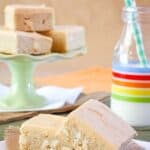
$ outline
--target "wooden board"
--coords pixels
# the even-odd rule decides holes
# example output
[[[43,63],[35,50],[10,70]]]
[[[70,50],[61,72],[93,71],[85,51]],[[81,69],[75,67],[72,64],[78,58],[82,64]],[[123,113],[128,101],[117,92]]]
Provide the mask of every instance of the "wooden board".
[[[65,105],[64,107],[56,109],[52,109],[45,111],[28,112],[16,113],[0,113],[0,124],[6,123],[14,121],[26,119],[34,116],[42,112],[47,113],[65,113],[71,111],[76,108],[80,105],[87,101],[89,99],[96,99],[101,101],[110,96],[108,95],[110,94],[103,92],[95,92],[97,93],[85,94],[81,94],[75,104],[71,105]]]

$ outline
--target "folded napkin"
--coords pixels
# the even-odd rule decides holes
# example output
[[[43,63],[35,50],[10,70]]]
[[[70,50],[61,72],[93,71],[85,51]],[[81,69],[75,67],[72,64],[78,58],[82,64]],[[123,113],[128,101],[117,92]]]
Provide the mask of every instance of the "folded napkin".
[[[70,105],[74,104],[81,93],[82,93],[83,89],[82,87],[74,88],[65,88],[54,86],[44,86],[46,87],[42,87],[36,90],[37,94],[38,94],[46,98],[48,103],[47,105],[41,108],[35,109],[33,110],[40,110],[55,109],[63,107],[66,104],[70,104]],[[0,84],[0,97],[8,94],[9,90],[9,87],[8,87],[4,85]],[[31,108],[30,111],[32,111]]]
[[[141,146],[146,150],[150,150],[150,142],[141,141],[137,140],[134,140],[135,142]]]

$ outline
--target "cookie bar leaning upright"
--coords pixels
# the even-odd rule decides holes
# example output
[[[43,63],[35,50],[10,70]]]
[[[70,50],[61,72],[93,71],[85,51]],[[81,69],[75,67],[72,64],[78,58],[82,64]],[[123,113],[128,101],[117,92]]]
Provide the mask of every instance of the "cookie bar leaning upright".
[[[32,54],[37,55],[42,54],[46,54],[51,52],[52,43],[52,39],[49,37],[44,36],[40,34],[31,32],[14,31],[12,30],[0,29],[0,53],[18,54],[22,53],[25,54]]]
[[[21,134],[19,140],[20,150],[43,150],[60,149],[59,140],[58,142],[55,138],[56,133],[61,129],[64,123],[65,118],[63,117],[52,115],[40,114],[42,115],[39,115],[30,119],[24,123],[23,124],[20,129]]]
[[[88,102],[84,104],[76,110],[71,113],[66,121],[65,126],[61,132],[62,133],[57,136],[62,140],[62,145],[68,147],[75,149],[94,150],[121,150],[125,148],[125,147],[136,134],[136,132],[126,123],[113,113],[111,111],[108,107],[101,103],[95,100],[89,100]]]
[[[75,50],[85,47],[85,32],[84,27],[75,25],[56,25],[54,28],[54,30],[52,30],[49,32],[45,32],[45,35],[52,37],[53,41],[53,45],[52,50],[54,52],[60,53],[64,53],[71,50]]]
[[[54,10],[53,8],[48,7],[41,5],[8,5],[5,9],[5,26],[10,29],[22,31],[45,31],[52,30],[54,26],[55,21]]]

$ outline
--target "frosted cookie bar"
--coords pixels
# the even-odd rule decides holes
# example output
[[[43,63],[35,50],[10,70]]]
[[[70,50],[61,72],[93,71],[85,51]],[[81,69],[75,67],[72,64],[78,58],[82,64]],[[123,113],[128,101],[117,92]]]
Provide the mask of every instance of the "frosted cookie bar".
[[[136,134],[136,132],[126,123],[113,113],[111,111],[108,107],[101,103],[95,100],[91,100],[84,104],[76,110],[71,113],[66,120],[64,128],[58,136],[58,137],[62,143],[62,145],[68,148],[71,148],[75,150],[124,150],[127,145],[130,141]]]
[[[54,26],[55,20],[54,13],[54,9],[52,8],[46,7],[42,5],[8,5],[5,9],[5,26],[10,29],[22,31],[45,31],[52,30]]]
[[[54,52],[60,53],[64,53],[71,50],[75,50],[80,48],[85,47],[85,32],[84,27],[80,26],[72,25],[58,25],[54,27],[54,30],[52,30],[49,32],[43,32],[42,34],[52,37],[53,41],[53,45],[52,50]]]
[[[56,150],[61,150],[61,148],[58,141],[55,138],[56,133],[59,132],[62,127],[64,123],[64,118],[59,116],[51,115],[41,114],[25,122],[21,127],[20,131],[21,133],[19,142],[20,146],[20,150]]]
[[[51,52],[52,43],[52,39],[49,37],[47,37],[37,33],[30,32],[14,31],[10,30],[0,29],[0,53],[17,54],[23,53],[24,54],[32,54],[37,55],[42,54],[46,54]]]

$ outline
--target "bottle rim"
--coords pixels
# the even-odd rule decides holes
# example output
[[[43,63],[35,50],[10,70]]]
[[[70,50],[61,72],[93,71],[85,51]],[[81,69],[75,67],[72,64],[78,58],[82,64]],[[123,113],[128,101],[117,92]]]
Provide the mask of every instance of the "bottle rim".
[[[146,22],[150,23],[149,20],[150,22],[150,7],[146,7],[144,6],[142,7],[127,7],[129,8],[125,7],[123,8],[122,15],[123,21],[126,22],[130,23],[134,21],[142,22],[143,23],[148,23]]]
[[[145,6],[142,6],[138,7],[123,7],[123,12],[126,13],[137,13],[141,14],[146,13],[150,13],[150,7]]]

